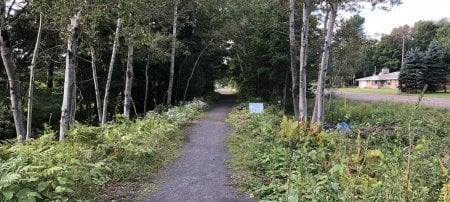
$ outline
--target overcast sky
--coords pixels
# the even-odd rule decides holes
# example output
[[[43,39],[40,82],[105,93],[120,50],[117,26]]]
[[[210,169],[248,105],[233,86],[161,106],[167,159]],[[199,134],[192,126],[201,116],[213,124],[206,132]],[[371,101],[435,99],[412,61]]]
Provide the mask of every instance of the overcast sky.
[[[403,4],[399,6],[393,7],[391,11],[376,10],[372,11],[370,5],[366,8],[359,14],[365,18],[365,26],[366,34],[371,37],[378,38],[377,34],[389,34],[392,29],[393,28],[401,26],[407,24],[412,26],[416,22],[420,20],[438,20],[445,17],[450,18],[450,0],[403,0]]]

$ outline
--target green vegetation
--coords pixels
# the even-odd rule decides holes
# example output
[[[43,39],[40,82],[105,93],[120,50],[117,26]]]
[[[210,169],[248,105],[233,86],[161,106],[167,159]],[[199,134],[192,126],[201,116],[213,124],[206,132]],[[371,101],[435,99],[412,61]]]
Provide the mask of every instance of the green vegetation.
[[[446,62],[447,53],[444,51],[445,49],[438,47],[437,41],[433,41],[428,45],[428,51],[422,52],[418,49],[410,50],[406,55],[406,62],[404,66],[400,71],[399,80],[399,89],[403,92],[420,92],[426,84],[428,87],[426,92],[434,92],[444,90],[447,83],[448,65]]]
[[[247,110],[235,110],[229,119],[234,129],[230,147],[234,155],[233,166],[238,173],[236,182],[244,189],[250,191],[258,198],[265,201],[432,201],[445,200],[449,195],[450,176],[448,170],[450,166],[450,111],[430,108],[419,108],[415,110],[411,105],[383,103],[376,104],[348,102],[344,100],[332,100],[325,105],[329,107],[326,122],[332,125],[345,121],[354,127],[351,132],[335,130],[321,131],[318,127],[305,125],[287,118],[282,118],[282,114],[277,107],[270,107],[265,113],[258,115],[250,115]]]
[[[200,115],[207,105],[201,101],[194,101],[183,106],[172,108],[163,113],[150,113],[143,119],[131,121],[122,116],[117,116],[114,122],[103,127],[91,127],[80,125],[76,126],[70,131],[68,139],[62,143],[55,140],[56,135],[54,131],[46,130],[44,135],[38,139],[30,141],[23,145],[6,142],[0,146],[0,201],[34,201],[39,200],[72,201],[81,197],[93,198],[85,194],[100,189],[107,183],[113,180],[130,179],[154,171],[175,157],[178,149],[184,140],[181,128]]]

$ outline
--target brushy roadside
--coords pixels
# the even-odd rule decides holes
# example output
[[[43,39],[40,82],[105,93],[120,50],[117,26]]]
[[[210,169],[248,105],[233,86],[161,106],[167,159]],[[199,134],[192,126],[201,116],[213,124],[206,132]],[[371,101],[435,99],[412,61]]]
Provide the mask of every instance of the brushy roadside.
[[[204,102],[197,100],[181,106],[174,107],[161,114],[153,113],[142,119],[131,121],[119,116],[114,122],[103,127],[89,127],[81,125],[76,126],[71,130],[67,140],[62,143],[55,141],[55,132],[48,129],[41,138],[29,142],[24,145],[6,142],[0,145],[0,201],[71,201],[80,200],[83,195],[87,199],[95,197],[85,193],[94,193],[112,181],[132,178],[140,173],[156,171],[162,165],[175,156],[179,147],[183,141],[183,136],[181,129],[194,119],[200,116],[207,106]]]
[[[428,108],[415,109],[411,105],[383,103],[375,104],[348,102],[344,100],[332,100],[329,104],[328,123],[333,124],[345,121],[354,127],[352,132],[322,131],[316,127],[299,123],[282,115],[278,107],[269,107],[264,114],[252,115],[246,110],[234,110],[228,120],[234,130],[230,143],[233,158],[232,165],[236,172],[235,180],[241,188],[252,193],[255,197],[263,201],[440,201],[450,201],[450,193],[450,111]]]

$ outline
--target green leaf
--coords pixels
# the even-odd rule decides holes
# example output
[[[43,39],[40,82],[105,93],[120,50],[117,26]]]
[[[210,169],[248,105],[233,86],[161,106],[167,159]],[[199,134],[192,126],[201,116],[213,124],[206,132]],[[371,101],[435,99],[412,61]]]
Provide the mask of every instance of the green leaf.
[[[57,186],[55,189],[55,193],[72,193],[75,192],[71,189],[67,187]]]
[[[67,183],[67,178],[61,177],[57,177],[57,181],[62,185],[68,184]]]
[[[20,201],[24,201],[28,198],[27,196],[30,191],[31,193],[31,189],[27,188],[22,188],[24,189],[20,189],[16,194],[16,196],[19,200]]]
[[[11,200],[13,198],[14,194],[12,191],[2,191],[2,193],[6,200]]]
[[[41,182],[39,183],[37,188],[38,192],[41,192],[45,190],[46,188],[47,190],[47,188],[50,183],[49,181],[44,181],[46,182]]]
[[[299,194],[296,192],[291,192],[286,194],[288,195],[287,197],[287,201],[290,202],[298,202],[299,200]]]
[[[27,195],[28,198],[32,197],[33,198],[38,198],[42,199],[41,193],[40,195],[38,192],[28,192]]]

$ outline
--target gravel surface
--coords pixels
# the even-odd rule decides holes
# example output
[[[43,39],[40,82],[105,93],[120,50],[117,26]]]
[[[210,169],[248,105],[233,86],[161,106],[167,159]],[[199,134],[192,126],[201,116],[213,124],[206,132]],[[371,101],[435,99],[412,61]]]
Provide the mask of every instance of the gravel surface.
[[[231,132],[230,127],[224,122],[228,115],[235,99],[232,95],[222,95],[219,103],[208,114],[206,118],[196,123],[187,129],[186,144],[180,157],[172,163],[162,175],[156,179],[158,188],[155,192],[142,195],[136,200],[141,201],[170,202],[193,201],[191,202],[216,201],[224,201],[228,202],[235,201],[252,201],[253,199],[238,194],[237,190],[231,185],[231,172],[225,163],[231,158],[226,142]]]
[[[418,97],[414,96],[396,95],[374,94],[362,93],[340,92],[333,92],[334,95],[341,98],[346,98],[351,100],[360,101],[371,101],[377,102],[388,101],[408,103],[413,104],[417,103],[418,99]],[[434,98],[426,97],[426,94],[425,96],[421,103],[422,104],[427,106],[445,108],[450,109],[450,99],[442,98]]]

